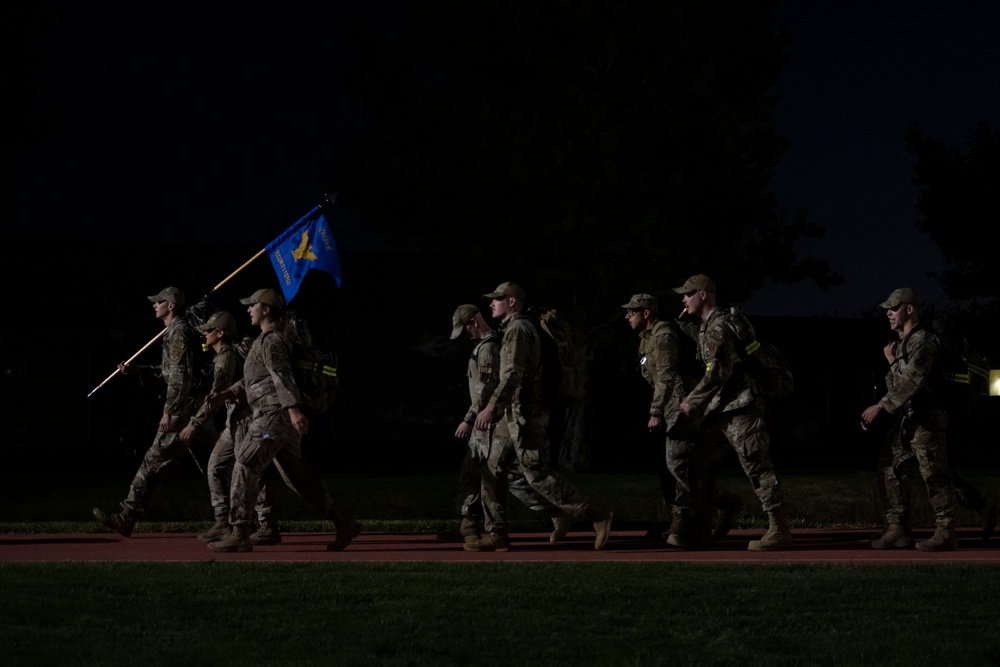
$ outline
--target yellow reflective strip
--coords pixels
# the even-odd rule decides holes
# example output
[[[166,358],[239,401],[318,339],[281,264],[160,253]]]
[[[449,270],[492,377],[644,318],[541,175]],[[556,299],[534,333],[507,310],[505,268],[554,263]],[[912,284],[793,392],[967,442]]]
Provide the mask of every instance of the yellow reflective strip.
[[[706,365],[706,371],[710,371],[712,369],[714,362],[707,362]]]
[[[337,367],[323,366],[322,371],[323,374],[333,377],[337,377]]]
[[[948,381],[963,384],[970,384],[970,376],[967,374],[955,374],[943,373],[942,378]]]
[[[748,345],[745,348],[747,356],[748,355],[752,354],[760,348],[760,343],[755,340]]]

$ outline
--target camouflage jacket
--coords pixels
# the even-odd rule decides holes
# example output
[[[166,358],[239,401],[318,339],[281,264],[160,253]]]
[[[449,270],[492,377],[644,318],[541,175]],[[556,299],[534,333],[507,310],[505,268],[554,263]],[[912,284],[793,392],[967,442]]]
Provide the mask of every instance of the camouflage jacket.
[[[703,321],[699,330],[698,357],[705,367],[704,375],[686,398],[696,416],[731,411],[751,405],[756,400],[756,390],[752,381],[744,372],[740,350],[741,345],[726,310],[716,308],[711,311]]]
[[[678,331],[672,323],[662,320],[656,322],[652,329],[641,331],[638,351],[640,372],[653,389],[653,395],[649,415],[659,417],[669,417],[675,415],[685,394],[682,380],[679,370],[679,356]]]
[[[162,343],[161,365],[155,371],[167,384],[163,413],[173,417],[186,417],[193,412],[197,403],[197,397],[192,396],[192,390],[194,367],[194,356],[198,336],[194,329],[182,315],[178,315],[168,324]]]
[[[930,387],[936,370],[936,365],[940,355],[940,342],[934,333],[926,329],[919,328],[912,331],[902,340],[895,343],[893,353],[895,358],[886,375],[887,393],[879,402],[885,410],[894,415],[898,414],[900,410],[923,409],[931,406],[932,400]]]
[[[242,377],[243,369],[240,357],[236,350],[229,343],[223,342],[213,361],[213,376],[212,385],[208,392],[216,393],[224,391]],[[210,410],[206,403],[202,403],[197,412],[189,421],[190,426],[199,427],[213,418],[218,409]],[[228,411],[232,411],[232,405],[229,405]]]
[[[483,339],[477,342],[469,359],[467,375],[471,404],[462,420],[472,425],[478,413],[488,402],[499,382],[500,356],[500,339],[496,333],[490,333]]]
[[[243,377],[232,388],[240,398],[244,400],[254,409],[269,406],[279,405],[283,408],[295,407],[301,404],[301,397],[295,379],[288,345],[281,335],[270,329],[256,338],[247,355],[243,368]]]
[[[498,412],[507,412],[512,405],[538,405],[542,400],[541,344],[538,330],[529,316],[515,312],[503,327],[502,343],[500,351],[500,365],[499,382],[491,397]]]

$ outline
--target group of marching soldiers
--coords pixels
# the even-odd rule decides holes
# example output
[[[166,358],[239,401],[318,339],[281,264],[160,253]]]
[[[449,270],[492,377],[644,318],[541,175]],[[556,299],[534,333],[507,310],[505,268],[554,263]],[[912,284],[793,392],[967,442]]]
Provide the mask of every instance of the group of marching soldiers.
[[[214,442],[207,472],[215,523],[199,536],[215,552],[243,552],[281,541],[271,495],[261,476],[272,462],[286,484],[336,525],[336,537],[327,549],[341,551],[361,532],[362,526],[340,509],[302,453],[301,440],[310,427],[290,359],[291,329],[283,297],[274,289],[261,289],[241,301],[260,334],[241,355],[233,316],[217,311],[197,328],[214,355],[211,387],[200,393],[192,385],[198,333],[185,316],[185,294],[169,287],[148,298],[164,327],[161,365],[150,368],[121,363],[120,373],[154,373],[167,384],[163,413],[155,436],[117,513],[93,509],[98,521],[127,538],[165,474],[197,439]],[[739,496],[717,488],[714,477],[722,459],[734,451],[769,521],[767,532],[747,545],[753,551],[783,550],[793,546],[782,487],[770,458],[763,395],[748,359],[753,328],[739,310],[718,306],[715,281],[700,273],[673,290],[684,305],[679,319],[661,318],[658,300],[650,294],[635,294],[622,306],[628,326],[639,335],[639,369],[653,390],[647,429],[666,436],[659,473],[665,502],[671,507],[671,527],[659,537],[674,547],[703,549],[728,532],[743,504]],[[460,530],[467,552],[510,550],[507,513],[508,494],[552,519],[551,543],[560,542],[579,520],[593,525],[595,550],[607,545],[614,516],[550,468],[548,430],[551,408],[544,389],[541,336],[537,322],[526,313],[526,291],[517,283],[505,282],[483,296],[500,331],[494,331],[479,307],[466,303],[453,312],[451,338],[468,337],[474,344],[468,363],[469,407],[454,434],[469,444],[462,474],[464,500]],[[880,419],[891,422],[880,463],[880,483],[886,508],[886,529],[870,542],[875,549],[915,547],[926,552],[957,549],[953,510],[964,496],[956,491],[946,445],[948,417],[935,386],[942,352],[940,339],[920,321],[921,302],[912,289],[896,289],[881,306],[898,338],[883,350],[889,365],[886,395],[860,415],[863,429]],[[913,542],[905,469],[915,461],[926,484],[936,521],[931,538]],[[986,536],[997,523],[997,505],[976,494]],[[226,405],[226,420],[221,436],[214,429],[214,415]],[[682,353],[686,339],[694,341],[693,360]]]
[[[214,354],[211,384],[206,393],[195,390],[195,355],[199,353],[199,333],[185,315],[185,295],[179,288],[169,287],[149,297],[156,317],[164,323],[161,364],[147,369],[122,362],[118,372],[154,374],[166,382],[166,397],[157,432],[117,513],[94,508],[95,519],[127,538],[166,474],[176,465],[195,439],[214,442],[207,472],[215,523],[198,537],[216,552],[251,552],[254,545],[277,544],[281,539],[268,486],[261,481],[264,472],[272,462],[286,484],[336,525],[336,539],[327,546],[330,551],[344,550],[363,528],[337,505],[310,464],[304,459],[300,440],[309,430],[309,418],[302,410],[302,395],[296,383],[291,356],[291,327],[282,295],[272,289],[261,289],[244,299],[251,325],[261,330],[244,357],[239,353],[235,318],[225,311],[216,312],[197,328]],[[226,424],[220,436],[216,431],[213,416],[226,405]]]

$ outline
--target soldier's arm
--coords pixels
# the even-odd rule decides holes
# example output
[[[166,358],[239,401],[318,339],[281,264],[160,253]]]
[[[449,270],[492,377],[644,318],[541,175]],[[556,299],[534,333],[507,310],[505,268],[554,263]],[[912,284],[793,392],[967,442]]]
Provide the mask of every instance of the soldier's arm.
[[[170,336],[167,349],[167,357],[160,369],[167,387],[163,413],[171,417],[178,415],[183,411],[190,394],[192,379],[192,371],[191,356],[193,352],[190,348],[187,338],[182,331],[176,331]]]
[[[905,362],[898,358],[894,361],[894,372],[890,374],[890,381],[887,393],[878,403],[881,407],[892,414],[896,414],[899,409],[913,398],[929,381],[939,351],[937,341],[931,336],[921,336],[922,340],[917,341],[910,339],[908,347],[908,357]]]
[[[476,416],[488,402],[499,384],[500,378],[500,348],[497,343],[489,342],[480,346],[477,358],[477,366],[478,376],[475,380],[475,385],[473,389],[473,399],[463,421],[469,424],[473,423]]]
[[[653,387],[653,396],[649,412],[650,416],[662,417],[672,394],[672,389],[676,380],[679,350],[677,342],[673,335],[666,333],[653,338],[653,345],[652,354],[647,353],[647,363],[652,363],[653,367],[649,371]]]
[[[689,407],[689,414],[700,415],[708,404],[722,389],[732,373],[733,367],[732,353],[729,348],[731,344],[721,326],[706,333],[706,339],[702,347],[704,357],[705,373],[697,385],[688,395],[685,400]]]

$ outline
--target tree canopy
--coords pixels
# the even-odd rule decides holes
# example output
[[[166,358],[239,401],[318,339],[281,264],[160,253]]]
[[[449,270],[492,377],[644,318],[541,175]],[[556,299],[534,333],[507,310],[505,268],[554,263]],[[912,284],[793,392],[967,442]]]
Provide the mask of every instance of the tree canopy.
[[[997,297],[1000,292],[1000,277],[993,271],[995,260],[991,244],[985,242],[986,235],[1000,214],[1000,206],[994,189],[1000,180],[1000,133],[985,119],[969,131],[963,148],[950,146],[941,138],[926,135],[918,126],[911,127],[906,134],[907,145],[916,158],[913,180],[918,189],[917,209],[919,214],[917,224],[941,249],[945,262],[942,284],[950,299],[973,311],[989,310],[995,315],[1000,308]]]
[[[399,40],[382,39],[359,21],[349,30],[354,60],[344,83],[364,104],[363,137],[337,150],[333,176],[343,204],[363,211],[371,225],[452,259],[468,275],[523,282],[531,299],[557,304],[588,320],[599,319],[634,291],[664,292],[695,272],[715,277],[727,299],[741,301],[769,278],[780,283],[811,279],[824,287],[840,280],[824,260],[796,256],[797,238],[823,233],[801,213],[785,214],[768,186],[772,171],[786,147],[770,117],[777,100],[770,91],[784,59],[787,39],[774,21],[775,0],[731,0],[709,3],[588,0],[552,2],[411,2]]]

